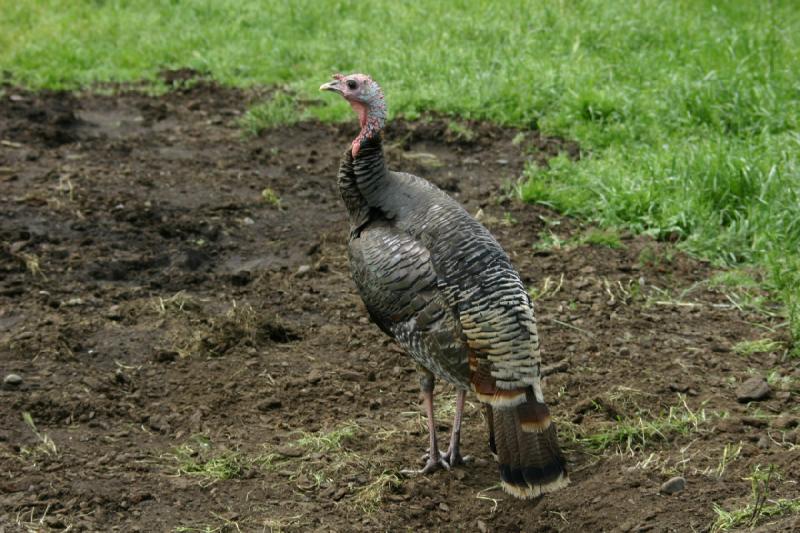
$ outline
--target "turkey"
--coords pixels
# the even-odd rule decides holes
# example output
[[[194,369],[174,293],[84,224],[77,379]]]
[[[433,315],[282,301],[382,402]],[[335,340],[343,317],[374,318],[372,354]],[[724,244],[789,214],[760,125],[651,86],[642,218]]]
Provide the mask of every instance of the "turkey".
[[[416,361],[421,370],[420,385],[427,416],[430,445],[426,463],[420,474],[449,468],[463,461],[459,447],[462,414],[467,390],[472,390],[483,405],[489,433],[489,447],[498,462],[503,488],[517,498],[534,498],[565,486],[568,482],[565,460],[558,446],[556,430],[541,392],[539,342],[531,301],[509,259],[492,235],[454,200],[430,182],[412,175],[386,169],[381,139],[388,110],[380,86],[365,74],[336,75],[319,89],[339,93],[358,114],[361,129],[341,160],[337,182],[350,219],[349,254],[352,276],[372,320]],[[435,430],[433,392],[437,376],[457,387],[456,409],[448,450],[440,453]]]

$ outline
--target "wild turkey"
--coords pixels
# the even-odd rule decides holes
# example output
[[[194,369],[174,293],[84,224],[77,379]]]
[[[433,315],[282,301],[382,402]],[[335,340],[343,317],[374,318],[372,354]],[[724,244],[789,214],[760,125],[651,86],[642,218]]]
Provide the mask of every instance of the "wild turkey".
[[[423,178],[386,169],[381,141],[387,108],[381,88],[368,75],[338,75],[319,89],[340,93],[358,114],[361,130],[341,160],[337,181],[350,218],[349,256],[353,278],[372,320],[419,364],[422,374],[420,380],[430,439],[428,459],[420,474],[462,463],[459,447],[460,427],[466,391],[471,388],[483,404],[488,424],[490,449],[498,461],[504,490],[519,498],[533,498],[568,484],[565,460],[559,449],[556,432],[541,392],[539,343],[531,301],[509,259],[492,235],[454,200]],[[437,446],[433,405],[434,375],[457,387],[456,412],[448,451],[441,453]]]

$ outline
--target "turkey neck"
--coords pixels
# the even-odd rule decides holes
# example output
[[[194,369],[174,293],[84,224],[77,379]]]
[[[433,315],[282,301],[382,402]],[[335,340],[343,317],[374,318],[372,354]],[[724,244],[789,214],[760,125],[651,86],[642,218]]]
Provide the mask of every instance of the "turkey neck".
[[[387,180],[387,171],[384,158],[381,135],[380,129],[372,135],[360,139],[360,148],[354,158],[349,149],[341,161],[338,178],[339,189],[347,209],[351,224],[351,235],[357,235],[363,227],[369,220],[372,208],[379,209],[382,199],[382,192]]]

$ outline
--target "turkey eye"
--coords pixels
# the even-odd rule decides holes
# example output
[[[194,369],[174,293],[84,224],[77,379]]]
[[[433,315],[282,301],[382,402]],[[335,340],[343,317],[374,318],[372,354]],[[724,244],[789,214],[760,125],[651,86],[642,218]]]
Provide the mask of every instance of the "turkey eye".
[[[355,90],[357,87],[357,82],[353,80],[349,80],[348,79],[347,84],[348,89],[353,90]]]

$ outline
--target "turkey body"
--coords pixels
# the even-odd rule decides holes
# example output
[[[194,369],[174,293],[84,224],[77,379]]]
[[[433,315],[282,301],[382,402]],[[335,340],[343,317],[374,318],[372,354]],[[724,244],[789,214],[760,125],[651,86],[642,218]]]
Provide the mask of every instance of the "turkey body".
[[[355,159],[348,150],[339,166],[339,187],[350,216],[349,254],[353,279],[373,321],[421,366],[460,389],[474,391],[482,402],[490,406],[488,415],[490,447],[499,458],[504,487],[515,496],[534,497],[567,484],[565,466],[541,391],[539,343],[531,302],[516,270],[492,234],[448,195],[424,179],[409,174],[389,171],[385,166],[380,138],[366,140]]]
[[[404,348],[414,360],[437,376],[461,388],[470,388],[469,347],[480,349],[481,342],[500,356],[502,351],[512,357],[516,348],[518,358],[516,368],[520,375],[537,371],[530,355],[539,348],[528,295],[505,253],[489,232],[448,195],[427,181],[407,173],[387,172],[382,200],[359,230],[350,234],[349,251],[353,278],[373,321]],[[466,336],[465,326],[474,335]],[[500,342],[507,350],[500,350]]]

